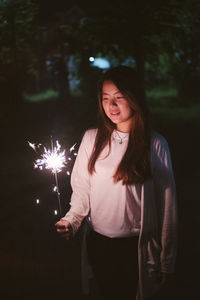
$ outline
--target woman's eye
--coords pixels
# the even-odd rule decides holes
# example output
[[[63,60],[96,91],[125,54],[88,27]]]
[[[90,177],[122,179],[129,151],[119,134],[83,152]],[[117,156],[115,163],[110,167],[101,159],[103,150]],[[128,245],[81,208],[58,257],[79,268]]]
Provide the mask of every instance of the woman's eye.
[[[122,96],[118,96],[117,99],[124,99],[126,97]]]
[[[103,100],[107,100],[109,99],[104,97]]]

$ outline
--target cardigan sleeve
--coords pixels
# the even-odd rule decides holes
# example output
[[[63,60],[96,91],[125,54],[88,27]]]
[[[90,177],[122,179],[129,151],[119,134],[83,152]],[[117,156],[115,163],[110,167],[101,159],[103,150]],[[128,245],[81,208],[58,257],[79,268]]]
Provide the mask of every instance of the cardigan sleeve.
[[[171,273],[174,272],[175,259],[176,255],[177,241],[177,211],[176,190],[174,177],[169,148],[167,142],[162,136],[158,135],[154,140],[153,147],[153,161],[154,161],[152,170],[155,190],[156,203],[157,209],[157,214],[159,233],[161,248],[160,260],[161,264],[161,272]]]
[[[92,149],[92,143],[91,136],[93,136],[93,130],[90,130],[85,133],[81,142],[76,160],[72,171],[71,178],[72,193],[71,198],[70,205],[70,209],[67,213],[61,220],[66,220],[71,223],[74,235],[80,226],[85,216],[87,216],[90,210],[90,203],[89,199],[90,195],[90,175],[88,171],[88,162]]]

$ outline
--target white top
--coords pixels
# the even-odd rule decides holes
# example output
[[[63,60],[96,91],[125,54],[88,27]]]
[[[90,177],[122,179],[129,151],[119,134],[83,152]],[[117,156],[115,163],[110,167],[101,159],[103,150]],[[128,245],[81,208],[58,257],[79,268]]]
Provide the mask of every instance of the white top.
[[[109,237],[125,237],[139,234],[140,226],[141,186],[140,184],[132,185],[122,185],[122,180],[114,184],[113,176],[127,148],[129,136],[129,134],[120,132],[114,130],[111,139],[111,150],[109,154],[109,146],[106,146],[100,155],[95,165],[95,172],[91,176],[88,172],[88,159],[90,156],[92,151],[97,130],[88,130],[85,134],[83,138],[73,170],[71,179],[71,183],[73,191],[71,199],[71,208],[64,218],[70,222],[75,231],[77,230],[83,218],[89,214],[89,219],[94,230],[99,233]]]

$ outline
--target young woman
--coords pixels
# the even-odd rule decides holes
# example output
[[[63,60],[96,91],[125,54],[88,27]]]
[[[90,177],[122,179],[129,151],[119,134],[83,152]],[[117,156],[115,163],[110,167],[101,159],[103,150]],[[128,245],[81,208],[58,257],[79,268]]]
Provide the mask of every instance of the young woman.
[[[56,224],[57,230],[60,234],[68,239],[74,235],[84,219],[86,229],[84,237],[83,254],[83,269],[87,271],[89,265],[103,299],[136,299],[147,299],[159,289],[173,272],[176,252],[176,229],[177,225],[175,185],[168,144],[162,136],[151,130],[145,100],[134,70],[124,66],[119,66],[108,70],[100,80],[98,89],[99,109],[99,123],[97,128],[86,131],[81,143],[72,174],[71,181],[73,192],[71,198],[71,207],[68,213]],[[86,285],[86,272],[85,272],[83,278]]]

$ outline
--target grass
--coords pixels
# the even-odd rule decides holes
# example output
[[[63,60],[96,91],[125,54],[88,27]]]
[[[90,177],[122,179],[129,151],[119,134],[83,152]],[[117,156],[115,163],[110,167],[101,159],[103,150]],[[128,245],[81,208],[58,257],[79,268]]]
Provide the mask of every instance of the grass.
[[[169,120],[180,120],[184,121],[191,120],[200,120],[200,104],[195,104],[195,105],[184,107],[180,107],[176,106],[172,107],[154,107],[150,108],[150,110],[153,116],[166,119]]]
[[[23,97],[26,102],[29,102],[34,103],[46,101],[58,98],[59,92],[54,90],[46,90],[40,93],[30,94],[24,93]]]
[[[147,91],[146,94],[149,104],[150,107],[162,107],[173,106],[179,102],[178,99],[178,90],[175,88],[169,88],[163,87],[165,88],[159,87],[161,88],[154,88],[150,90]]]
[[[175,88],[163,88],[159,87],[161,88],[154,88],[150,90],[147,91],[147,98],[153,99],[156,100],[160,100],[158,101],[165,99],[173,99],[178,97],[178,90]]]
[[[150,110],[153,116],[153,117],[161,119],[162,118],[166,120],[178,120],[182,121],[193,120],[200,120],[200,102],[198,103],[191,102],[181,101],[178,96],[178,90],[175,88],[158,88],[147,91],[147,99]]]

